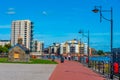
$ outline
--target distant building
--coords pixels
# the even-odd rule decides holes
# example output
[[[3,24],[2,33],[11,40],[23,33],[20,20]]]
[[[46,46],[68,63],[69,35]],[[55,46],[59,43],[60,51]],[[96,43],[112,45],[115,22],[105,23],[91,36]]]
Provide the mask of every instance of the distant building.
[[[4,46],[6,44],[10,44],[10,40],[0,40],[0,45]]]
[[[53,43],[49,48],[49,52],[50,54],[54,54],[59,55],[60,53],[60,44],[58,43]]]
[[[44,43],[41,41],[34,40],[32,46],[33,47],[30,53],[30,56],[33,58],[39,58],[40,60],[40,56],[43,54],[44,50]]]
[[[32,47],[32,52],[38,52],[42,53],[44,49],[44,43],[41,41],[34,40],[32,45],[33,49]]]
[[[88,55],[88,48],[87,50],[88,46],[87,43],[84,43],[84,55]]]
[[[98,54],[97,53],[97,51],[93,48],[89,48],[90,53],[89,51],[90,55],[91,56]]]
[[[14,46],[18,43],[17,42],[19,36],[23,39],[23,43],[21,43],[25,45],[24,46],[30,50],[32,50],[32,46],[33,34],[33,23],[29,20],[15,20],[17,21],[12,21],[11,30],[11,45]]]
[[[83,56],[84,54],[84,43],[82,43],[82,42],[75,39],[74,40],[63,42],[65,43],[61,43],[60,48],[60,54],[67,55],[69,54],[75,56]]]
[[[69,55],[74,56],[88,56],[88,47],[87,43],[84,43],[78,40],[74,39],[69,41],[68,41],[58,44],[60,43],[53,43],[50,47],[49,45],[49,49],[48,47],[46,51],[47,52],[50,54],[55,54],[67,56]],[[92,48],[89,48],[89,49],[90,57],[94,51]]]
[[[44,48],[44,54],[49,54],[49,49],[48,48]]]
[[[113,62],[120,62],[120,48],[114,48],[112,50],[113,56],[114,58],[113,57]]]

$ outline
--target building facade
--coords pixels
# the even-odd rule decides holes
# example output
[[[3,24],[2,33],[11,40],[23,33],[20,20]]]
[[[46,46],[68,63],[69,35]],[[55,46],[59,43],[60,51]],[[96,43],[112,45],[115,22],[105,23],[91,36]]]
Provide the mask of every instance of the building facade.
[[[10,44],[10,40],[0,40],[0,45],[4,46],[6,44]]]
[[[23,39],[23,43],[22,44],[31,51],[32,50],[32,46],[33,34],[33,23],[29,20],[15,20],[17,21],[12,21],[11,30],[11,45],[14,46],[17,44],[18,37],[21,37]]]
[[[74,40],[63,42],[65,43],[61,43],[60,48],[60,54],[62,54],[66,56],[68,55],[79,56],[83,56],[84,54],[84,43],[82,43],[82,42],[75,39]]]
[[[17,41],[18,41],[16,45],[9,49],[8,56],[8,61],[13,62],[29,62],[30,58],[29,51],[30,50],[23,45],[22,44],[22,38],[19,37]]]
[[[60,44],[58,43],[53,43],[49,48],[49,53],[52,54],[60,55]]]
[[[33,49],[32,47],[32,52],[38,52],[42,53],[44,50],[44,42],[40,41],[34,40],[32,45]]]
[[[88,56],[88,47],[87,43],[85,43],[75,39],[68,41],[58,44],[60,43],[54,43],[50,46],[48,48],[48,53],[51,54],[56,54],[66,56],[70,55],[73,56],[79,56],[77,57],[84,56]],[[92,53],[95,51],[93,49],[89,47],[89,56],[92,56]]]

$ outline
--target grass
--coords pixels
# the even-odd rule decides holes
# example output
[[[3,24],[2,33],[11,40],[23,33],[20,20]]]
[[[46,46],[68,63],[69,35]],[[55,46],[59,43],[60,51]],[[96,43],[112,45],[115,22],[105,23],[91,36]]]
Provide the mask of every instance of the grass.
[[[7,58],[0,58],[0,63],[15,63],[28,64],[57,64],[57,62],[49,60],[37,59],[30,59],[30,61],[28,62],[9,62]]]

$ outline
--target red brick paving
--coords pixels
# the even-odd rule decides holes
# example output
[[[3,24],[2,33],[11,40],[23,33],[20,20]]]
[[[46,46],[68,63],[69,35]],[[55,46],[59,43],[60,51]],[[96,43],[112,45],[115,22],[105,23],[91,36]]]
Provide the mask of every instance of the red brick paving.
[[[49,79],[50,80],[104,80],[106,79],[102,77],[98,74],[89,69],[78,62],[72,61],[65,61],[64,63],[60,63],[58,60],[59,63],[56,67]]]

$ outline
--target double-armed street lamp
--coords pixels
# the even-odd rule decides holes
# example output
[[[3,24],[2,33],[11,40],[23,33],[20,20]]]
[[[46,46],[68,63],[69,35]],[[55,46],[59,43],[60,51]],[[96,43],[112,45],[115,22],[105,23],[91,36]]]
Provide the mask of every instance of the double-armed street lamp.
[[[84,35],[84,32],[80,31],[79,32],[81,35],[82,33],[84,37],[87,37],[88,41],[87,51],[88,59],[88,67],[90,67],[90,63],[89,59],[90,55],[89,50],[89,29],[88,31],[88,35]]]
[[[111,57],[111,67],[110,78],[113,79],[113,55],[112,51],[113,45],[113,12],[111,7],[111,10],[102,10],[102,7],[100,6],[95,6],[95,9],[91,11],[95,12],[93,13],[98,13],[99,11],[100,15],[100,21],[101,23],[103,18],[104,19],[108,21],[110,21],[110,26],[111,24],[110,29],[110,35],[111,33],[110,38],[110,43]],[[105,18],[102,14],[102,12],[110,12],[111,18],[109,19]]]

